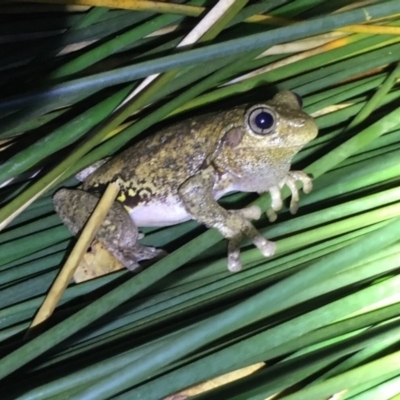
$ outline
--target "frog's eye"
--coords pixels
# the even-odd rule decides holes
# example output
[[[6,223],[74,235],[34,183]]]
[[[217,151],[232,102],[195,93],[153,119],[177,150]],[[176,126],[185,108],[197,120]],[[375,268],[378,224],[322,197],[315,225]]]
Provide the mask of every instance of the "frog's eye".
[[[262,107],[254,109],[250,112],[248,118],[248,122],[249,126],[254,133],[261,135],[265,135],[273,132],[276,124],[276,120],[275,115],[271,109],[267,108]]]
[[[302,108],[303,104],[303,101],[301,96],[294,92],[292,92],[294,95],[297,101],[300,108]]]

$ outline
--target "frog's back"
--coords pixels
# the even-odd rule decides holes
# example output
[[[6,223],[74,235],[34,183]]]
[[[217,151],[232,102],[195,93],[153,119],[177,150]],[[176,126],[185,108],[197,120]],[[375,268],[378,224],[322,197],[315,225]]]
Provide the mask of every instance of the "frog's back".
[[[131,209],[150,202],[171,201],[174,197],[176,199],[179,186],[202,167],[208,155],[213,152],[218,141],[220,139],[218,125],[223,125],[220,114],[214,113],[177,123],[166,128],[134,145],[104,164],[88,177],[82,186],[83,190],[102,193],[109,182],[117,182],[122,187],[118,198],[127,208]]]

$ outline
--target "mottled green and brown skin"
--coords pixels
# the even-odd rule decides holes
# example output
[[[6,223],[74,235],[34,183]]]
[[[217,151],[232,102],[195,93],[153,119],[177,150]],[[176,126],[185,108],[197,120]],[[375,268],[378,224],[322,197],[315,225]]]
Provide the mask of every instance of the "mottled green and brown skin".
[[[239,210],[225,210],[216,202],[220,197],[231,191],[270,192],[272,197],[272,209],[276,211],[282,207],[280,188],[286,183],[292,192],[291,210],[296,211],[298,196],[295,181],[302,180],[306,192],[311,189],[311,179],[299,171],[289,171],[292,158],[303,146],[317,135],[317,127],[312,118],[302,111],[296,96],[289,91],[279,93],[271,100],[263,104],[241,106],[225,111],[197,117],[172,125],[145,139],[102,165],[89,175],[78,191],[63,189],[56,193],[54,200],[57,212],[75,235],[81,229],[108,183],[117,182],[122,188],[117,200],[97,236],[121,262],[131,269],[135,269],[141,259],[153,258],[161,253],[157,250],[136,244],[139,226],[166,226],[194,219],[218,230],[229,240],[228,257],[228,268],[233,271],[240,270],[239,247],[242,236],[248,235],[265,256],[271,256],[276,247],[257,232],[249,220],[259,218],[260,210],[256,207]],[[275,118],[273,128],[266,133],[257,131],[253,116],[258,114],[259,110],[265,110]]]

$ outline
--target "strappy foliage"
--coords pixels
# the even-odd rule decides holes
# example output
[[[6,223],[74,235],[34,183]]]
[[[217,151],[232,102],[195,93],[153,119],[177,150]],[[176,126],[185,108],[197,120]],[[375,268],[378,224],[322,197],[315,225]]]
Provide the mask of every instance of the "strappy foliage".
[[[198,399],[265,399],[271,396],[288,400],[335,398],[352,399],[400,399],[400,299],[399,295],[400,239],[400,144],[400,1],[312,0],[219,1],[225,7],[224,16],[209,28],[198,44],[176,50],[176,46],[217,3],[209,0],[178,1],[174,3],[151,1],[49,1],[45,4],[9,2],[1,8],[0,143],[0,194],[0,371],[2,399],[161,399],[180,391]],[[50,321],[32,337],[24,335],[75,240],[53,212],[51,196],[58,187],[75,185],[74,173],[171,121],[255,99],[267,99],[281,89],[291,89],[303,97],[305,110],[315,116],[321,134],[298,154],[293,166],[313,175],[315,187],[311,194],[302,196],[299,213],[293,217],[285,208],[271,225],[264,216],[256,225],[264,235],[277,242],[277,255],[267,260],[248,243],[243,243],[243,271],[233,275],[226,270],[226,245],[219,233],[190,222],[163,229],[145,229],[144,243],[167,249],[170,254],[137,275],[122,271],[68,287]],[[188,387],[255,364],[261,368],[216,387],[186,391]],[[265,211],[269,205],[269,195],[232,194],[221,201],[227,208],[256,203]],[[160,74],[155,81],[118,108],[132,91],[150,74]]]

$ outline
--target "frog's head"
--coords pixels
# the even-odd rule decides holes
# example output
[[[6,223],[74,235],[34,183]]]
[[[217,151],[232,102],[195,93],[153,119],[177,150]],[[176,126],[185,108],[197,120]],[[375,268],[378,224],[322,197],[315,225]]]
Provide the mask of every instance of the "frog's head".
[[[259,143],[261,142],[269,147],[301,147],[316,137],[318,132],[318,129],[314,119],[302,110],[302,102],[300,97],[294,93],[289,91],[283,91],[275,95],[273,99],[263,104],[257,104],[248,108],[244,116],[244,127],[249,137],[248,139],[253,142]]]
[[[289,91],[281,91],[269,101],[237,108],[232,112],[226,115],[230,118],[230,123],[226,124],[222,138],[222,143],[236,153],[249,151],[254,152],[270,152],[275,151],[275,155],[280,148],[280,154],[285,153],[287,157],[296,153],[307,143],[316,137],[318,132],[318,128],[313,118],[302,110],[302,102],[300,97],[294,93]]]
[[[213,162],[222,176],[221,171],[228,172],[234,181],[234,187],[239,190],[260,192],[267,191],[269,187],[278,185],[287,174],[294,156],[305,144],[317,136],[318,128],[312,117],[302,110],[301,98],[289,91],[284,91],[279,93],[270,101],[253,105],[246,105],[233,109],[229,114],[225,113],[225,124],[217,150],[214,154]]]

